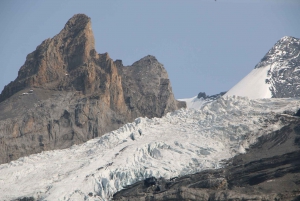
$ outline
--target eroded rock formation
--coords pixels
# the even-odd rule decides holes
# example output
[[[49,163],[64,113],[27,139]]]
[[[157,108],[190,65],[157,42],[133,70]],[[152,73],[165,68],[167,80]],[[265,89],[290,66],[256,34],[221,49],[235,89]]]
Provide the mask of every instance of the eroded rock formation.
[[[95,51],[94,40],[90,18],[83,14],[77,14],[70,19],[60,33],[50,39],[46,40],[27,56],[25,63],[19,70],[17,78],[6,86],[0,96],[0,163],[5,163],[23,156],[48,150],[67,148],[74,144],[81,143],[115,129],[127,122],[132,121],[139,116],[160,117],[168,112],[173,111],[181,107],[185,107],[185,103],[176,101],[172,92],[171,85],[164,67],[152,56],[147,56],[136,62],[131,66],[124,67],[121,60],[113,61],[107,53],[99,54]]]

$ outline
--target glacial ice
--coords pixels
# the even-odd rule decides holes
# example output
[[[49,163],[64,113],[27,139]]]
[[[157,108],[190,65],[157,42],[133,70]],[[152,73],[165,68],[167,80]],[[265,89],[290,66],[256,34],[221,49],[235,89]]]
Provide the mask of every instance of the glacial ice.
[[[264,99],[250,100],[246,98],[233,96],[221,98],[198,109],[182,109],[168,114],[162,118],[137,118],[134,122],[129,123],[114,131],[80,145],[75,145],[67,149],[43,152],[18,159],[9,163],[0,165],[0,200],[11,200],[22,196],[31,197],[41,200],[109,200],[113,194],[128,185],[151,176],[169,178],[201,171],[210,168],[221,168],[223,159],[228,159],[239,153],[244,153],[250,145],[254,143],[258,137],[282,127],[281,121],[271,121],[285,111],[296,111],[300,104],[299,99]]]

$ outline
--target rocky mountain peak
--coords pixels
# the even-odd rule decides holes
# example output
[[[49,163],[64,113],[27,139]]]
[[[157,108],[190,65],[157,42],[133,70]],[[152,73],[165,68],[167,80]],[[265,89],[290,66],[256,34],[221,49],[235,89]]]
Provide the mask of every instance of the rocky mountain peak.
[[[261,60],[250,73],[239,82],[226,93],[225,96],[230,96],[234,95],[241,96],[246,96],[253,99],[262,98],[281,98],[300,97],[300,78],[299,74],[300,70],[300,39],[288,36],[286,36],[278,40],[274,45]]]
[[[148,68],[148,70],[154,71],[158,73],[159,74],[165,74],[167,73],[164,67],[155,57],[151,55],[148,55],[133,63],[132,66],[134,68],[131,68],[136,70],[134,71],[140,71],[141,69],[139,68]],[[139,72],[135,72],[137,73]],[[166,76],[167,78],[167,75]]]
[[[139,117],[160,117],[170,112],[185,106],[185,103],[176,101],[173,94],[170,81],[164,67],[152,56],[147,56],[130,66],[124,67],[121,60],[112,61],[108,53],[98,54],[95,49],[93,35],[90,18],[83,14],[76,14],[69,20],[59,34],[42,42],[32,53],[28,54],[25,63],[20,69],[17,78],[6,86],[0,96],[0,137],[2,145],[0,147],[0,163],[7,162],[29,154],[36,153],[47,150],[66,148],[86,141],[92,138],[100,136],[107,132],[118,128],[125,123],[130,122]]]
[[[90,51],[93,51],[95,48],[95,44],[94,37],[91,24],[91,19],[87,16],[84,14],[76,14],[70,19],[68,21],[62,31],[57,35],[54,38],[55,41],[61,42],[59,48],[66,50],[67,55],[68,54],[81,54],[85,57],[84,62],[86,62],[88,57],[90,56]],[[79,48],[83,48],[82,52],[77,52]]]
[[[78,68],[84,66],[93,66],[91,65],[87,65],[92,63],[94,58],[97,58],[97,54],[95,50],[94,37],[91,25],[91,19],[83,14],[76,14],[69,20],[59,34],[50,39],[47,39],[40,44],[33,52],[27,55],[25,63],[20,69],[18,73],[18,78],[5,87],[0,96],[0,102],[6,99],[22,89],[29,87],[41,87],[51,89],[63,89],[62,85],[68,88],[74,88],[74,83],[70,83],[73,79],[66,79],[66,76],[72,75],[77,77],[82,73],[74,72]]]
[[[138,61],[137,61],[134,63],[132,64],[135,65],[147,64],[147,61],[149,65],[150,62],[157,63],[158,61],[155,56],[149,55],[148,55],[142,58]]]
[[[91,20],[87,15],[83,14],[76,14],[71,18],[69,19],[65,25],[64,29],[67,30],[71,30],[75,28],[76,29],[81,30],[85,29],[86,26],[89,26],[91,25]],[[87,27],[89,28],[91,27]]]
[[[290,63],[292,66],[295,61],[295,58],[298,62],[299,61],[300,45],[300,39],[293,37],[289,36],[285,36],[276,42],[276,43],[267,53],[255,67],[256,68],[264,67],[265,66],[271,64],[275,62],[281,62],[289,60],[293,60]]]
[[[274,45],[257,65],[255,68],[264,68],[268,69],[267,73],[267,77],[265,83],[269,85],[269,89],[271,92],[273,98],[281,98],[296,97],[300,96],[300,80],[299,76],[300,64],[300,39],[292,37],[286,36],[282,38]]]

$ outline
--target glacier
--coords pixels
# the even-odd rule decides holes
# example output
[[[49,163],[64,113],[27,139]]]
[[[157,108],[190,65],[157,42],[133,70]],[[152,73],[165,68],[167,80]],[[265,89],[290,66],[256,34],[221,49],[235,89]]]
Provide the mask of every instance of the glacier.
[[[281,117],[299,109],[300,103],[299,98],[277,99],[260,99],[252,100],[245,97],[228,96],[204,105],[199,109],[180,109],[161,118],[137,118],[134,122],[126,124],[117,130],[108,133],[98,138],[93,139],[83,144],[75,145],[68,149],[49,151],[24,157],[6,164],[0,165],[0,200],[10,200],[25,197],[33,197],[38,200],[110,200],[113,194],[128,185],[152,176],[170,178],[198,172],[207,169],[223,167],[223,161],[236,155],[245,153],[251,144],[255,143],[258,137],[279,129],[284,125]]]

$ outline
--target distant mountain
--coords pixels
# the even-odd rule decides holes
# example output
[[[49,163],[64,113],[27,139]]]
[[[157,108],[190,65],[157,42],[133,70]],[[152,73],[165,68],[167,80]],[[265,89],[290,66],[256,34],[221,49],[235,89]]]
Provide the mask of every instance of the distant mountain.
[[[0,95],[0,164],[25,156],[47,150],[66,148],[86,141],[118,128],[126,123],[131,122],[138,117],[161,117],[169,112],[185,106],[185,102],[179,102],[175,100],[168,75],[162,64],[153,56],[147,56],[136,62],[131,66],[124,67],[121,60],[113,61],[107,53],[98,54],[95,49],[94,38],[90,18],[83,14],[76,14],[69,20],[59,34],[42,42],[34,51],[27,56],[24,65],[20,68],[17,78],[6,86]]]
[[[276,43],[250,73],[226,93],[225,96],[230,96],[234,95],[241,96],[246,96],[250,98],[277,98],[300,97],[300,39],[292,37],[285,36]]]

